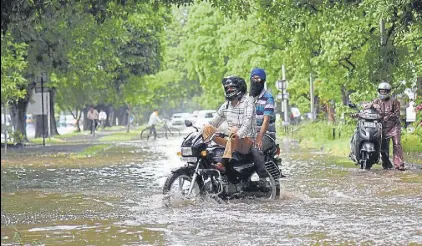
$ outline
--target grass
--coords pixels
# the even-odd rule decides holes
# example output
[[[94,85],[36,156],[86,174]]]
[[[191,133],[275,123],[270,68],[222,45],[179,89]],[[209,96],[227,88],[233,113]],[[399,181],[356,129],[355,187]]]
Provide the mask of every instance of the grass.
[[[111,134],[103,137],[98,140],[101,142],[106,142],[125,141],[129,141],[131,140],[140,139],[140,132],[138,131],[132,131],[128,133],[126,132],[120,132]]]
[[[75,130],[76,131],[68,133],[55,136],[57,138],[68,138],[80,135],[82,133]]]
[[[333,156],[346,157],[349,155],[350,147],[350,139],[354,131],[355,126],[341,125],[334,125],[323,122],[312,122],[292,127],[288,134],[291,137],[300,140],[300,146],[309,149],[317,149],[328,153]],[[417,154],[422,153],[422,128],[418,128],[412,133],[402,132],[402,147],[408,161],[413,163],[422,164],[422,159],[421,161]],[[392,153],[392,144],[390,144],[390,153]],[[335,133],[333,136],[333,128]]]
[[[60,138],[56,137],[52,137],[50,138],[45,138],[45,143],[48,144],[56,144],[65,143],[66,141]],[[30,142],[36,144],[42,144],[43,142],[43,138],[34,138],[36,139],[31,139]]]
[[[84,151],[77,153],[76,157],[91,157],[97,155],[102,152],[104,153],[105,151],[111,147],[113,146],[109,144],[99,144],[97,145],[93,145],[85,149]]]
[[[74,132],[58,135],[53,136],[55,137],[45,138],[45,143],[48,144],[61,144],[66,143],[66,139],[69,138],[77,136],[82,134],[82,132],[80,132],[74,131]],[[35,138],[30,140],[29,142],[31,143],[38,144],[42,144],[43,140],[42,136],[41,138]]]
[[[422,136],[418,136],[420,135],[405,133],[407,134],[402,135],[402,140],[403,150],[406,152],[422,152]]]

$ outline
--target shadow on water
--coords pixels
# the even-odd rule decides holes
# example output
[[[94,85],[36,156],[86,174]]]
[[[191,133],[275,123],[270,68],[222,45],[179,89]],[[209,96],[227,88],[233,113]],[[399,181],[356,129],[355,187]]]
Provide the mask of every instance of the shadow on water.
[[[381,170],[379,166],[369,171],[361,171],[345,159],[333,159],[321,152],[304,151],[289,142],[284,145],[283,171],[288,177],[281,180],[282,188],[281,199],[274,201],[250,200],[236,200],[221,204],[210,200],[184,201],[170,207],[163,206],[161,191],[166,178],[172,169],[183,165],[176,155],[181,139],[160,140],[155,141],[136,141],[114,146],[98,157],[81,160],[77,159],[59,164],[52,159],[48,165],[2,167],[1,181],[2,185],[1,205],[2,219],[1,242],[5,245],[20,241],[27,244],[76,245],[92,244],[97,245],[147,244],[160,245],[262,245],[297,245],[340,244],[397,245],[422,243],[422,173],[416,169],[400,172],[392,170]]]

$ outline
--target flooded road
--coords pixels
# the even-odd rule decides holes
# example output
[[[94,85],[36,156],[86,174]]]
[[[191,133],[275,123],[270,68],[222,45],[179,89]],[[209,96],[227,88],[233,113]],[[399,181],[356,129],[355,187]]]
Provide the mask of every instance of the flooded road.
[[[76,158],[73,164],[58,164],[51,160],[45,165],[18,165],[2,168],[1,181],[1,245],[17,243],[28,245],[340,245],[422,245],[422,171],[415,168],[402,172],[391,170],[385,171],[377,164],[373,170],[367,171],[358,170],[354,165],[345,159],[331,159],[323,153],[300,150],[293,145],[284,147],[282,171],[288,177],[282,180],[282,197],[275,201],[250,200],[232,201],[227,204],[218,204],[210,201],[180,204],[170,208],[163,206],[161,191],[166,177],[173,168],[183,165],[175,154],[179,149],[180,139],[166,140],[160,139],[155,142],[137,141],[114,145],[102,156],[85,160],[82,166]],[[106,160],[115,162],[109,165]]]

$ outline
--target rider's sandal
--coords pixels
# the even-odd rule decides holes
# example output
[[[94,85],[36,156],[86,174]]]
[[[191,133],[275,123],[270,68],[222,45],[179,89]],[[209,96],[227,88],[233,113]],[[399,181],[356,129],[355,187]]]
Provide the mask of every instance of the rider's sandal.
[[[223,164],[219,162],[215,165],[215,166],[217,170],[219,170],[221,172],[225,172],[226,170]]]
[[[401,171],[405,171],[406,170],[404,166],[399,166],[401,167],[396,167],[397,170]]]

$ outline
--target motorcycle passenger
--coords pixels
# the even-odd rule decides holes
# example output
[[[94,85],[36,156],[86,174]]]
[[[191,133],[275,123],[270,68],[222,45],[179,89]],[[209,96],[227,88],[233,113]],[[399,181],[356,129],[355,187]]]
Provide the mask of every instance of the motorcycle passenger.
[[[254,97],[256,108],[255,112],[256,114],[256,130],[257,134],[254,146],[251,150],[254,158],[254,162],[259,176],[260,178],[268,176],[268,173],[265,168],[265,157],[264,152],[273,146],[276,138],[276,129],[275,124],[276,118],[274,110],[275,106],[274,98],[271,93],[267,91],[264,87],[266,80],[266,73],[264,69],[259,68],[255,68],[251,70],[250,79],[250,96]]]
[[[395,168],[399,170],[405,170],[404,165],[403,150],[401,144],[401,134],[400,111],[400,103],[395,99],[391,98],[391,85],[386,82],[381,82],[378,87],[378,94],[379,98],[376,99],[371,103],[372,107],[376,109],[383,118],[382,121],[383,131],[382,135],[381,154],[383,168],[387,169],[393,167],[389,159],[389,148],[390,138],[392,139],[393,145],[393,160]]]
[[[253,100],[246,94],[247,88],[246,82],[243,78],[236,76],[230,76],[223,78],[222,83],[227,101],[221,105],[216,114],[209,124],[205,125],[203,129],[203,138],[208,139],[216,132],[218,127],[225,121],[227,121],[229,132],[229,140],[219,137],[214,138],[214,141],[219,144],[225,146],[225,150],[221,162],[217,163],[216,168],[224,173],[225,169],[225,166],[230,160],[234,151],[244,154],[248,154],[253,143],[255,119],[255,108]]]

